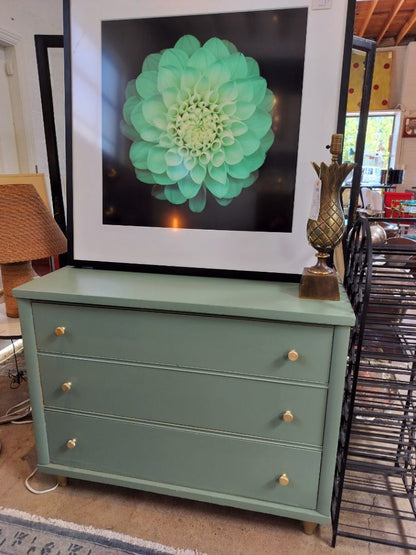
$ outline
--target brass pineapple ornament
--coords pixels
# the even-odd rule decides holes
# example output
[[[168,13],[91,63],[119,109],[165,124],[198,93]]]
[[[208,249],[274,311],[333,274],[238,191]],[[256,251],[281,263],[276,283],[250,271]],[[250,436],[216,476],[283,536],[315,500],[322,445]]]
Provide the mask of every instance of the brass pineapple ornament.
[[[344,217],[340,200],[340,190],[342,184],[356,164],[347,162],[340,165],[337,161],[339,155],[342,151],[343,134],[334,134],[331,141],[330,150],[332,157],[332,162],[329,166],[323,162],[319,165],[314,162],[312,164],[321,183],[319,210],[318,219],[309,219],[307,223],[307,235],[309,243],[318,251],[316,255],[318,260],[315,266],[304,269],[300,286],[300,297],[327,300],[340,300],[337,271],[327,265],[327,259],[342,239],[345,230]]]

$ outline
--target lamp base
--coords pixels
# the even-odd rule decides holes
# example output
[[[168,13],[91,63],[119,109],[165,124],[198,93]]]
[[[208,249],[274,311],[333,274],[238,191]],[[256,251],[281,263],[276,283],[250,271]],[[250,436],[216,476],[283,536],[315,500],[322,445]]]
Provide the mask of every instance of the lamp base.
[[[340,301],[340,296],[338,276],[336,271],[332,270],[331,273],[325,273],[319,274],[311,270],[313,268],[304,268],[300,284],[299,297],[304,298],[322,300]]]
[[[13,297],[12,292],[13,288],[32,280],[36,275],[32,267],[31,261],[24,261],[26,262],[21,262],[2,264],[1,267],[1,273],[2,277],[5,301],[6,313],[8,317],[13,317],[17,318],[19,315],[18,310],[17,299]]]

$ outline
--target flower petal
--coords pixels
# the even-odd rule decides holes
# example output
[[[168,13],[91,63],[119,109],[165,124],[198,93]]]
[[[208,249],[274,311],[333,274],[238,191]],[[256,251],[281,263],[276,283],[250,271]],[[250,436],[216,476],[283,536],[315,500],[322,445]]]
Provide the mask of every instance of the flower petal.
[[[254,58],[250,57],[246,57],[247,69],[247,75],[249,76],[258,77],[260,74],[259,66],[257,62]]]
[[[210,67],[209,72],[207,76],[209,80],[211,87],[215,89],[219,87],[224,83],[230,80],[230,71],[226,64],[225,65],[225,60],[221,60],[216,62]]]
[[[165,159],[167,166],[175,166],[180,164],[183,160],[182,156],[180,156],[180,155],[176,149],[171,149],[166,152],[165,153]]]
[[[171,179],[167,174],[168,173],[164,173],[160,174],[153,174],[154,179],[157,184],[162,186],[176,184],[176,181]]]
[[[178,95],[178,89],[176,88],[171,87],[171,88],[164,89],[162,92],[162,96],[164,104],[168,108],[177,103]]]
[[[242,53],[238,52],[232,54],[225,60],[229,69],[230,73],[231,79],[239,79],[247,77],[248,73],[246,58]]]
[[[235,137],[234,136],[230,130],[224,130],[221,135],[222,146],[228,146],[232,145],[235,141]]]
[[[206,166],[202,166],[198,164],[191,170],[190,174],[195,183],[200,184],[203,182],[207,172]]]
[[[194,157],[188,156],[185,158],[184,159],[184,164],[188,171],[192,170],[195,166],[197,163],[196,159]]]
[[[256,108],[255,104],[247,102],[236,102],[236,106],[235,117],[241,120],[246,120],[251,117],[254,113],[256,109]]]
[[[165,187],[155,184],[152,188],[151,195],[156,198],[159,200],[166,200],[165,191]]]
[[[218,91],[219,102],[223,103],[234,102],[238,95],[238,89],[234,81],[227,81],[221,85]]]
[[[260,144],[259,137],[258,139],[257,135],[250,130],[249,130],[243,135],[238,137],[238,139],[243,151],[244,156],[248,156],[252,154],[259,148]]]
[[[195,182],[188,174],[186,177],[178,181],[178,187],[182,194],[186,199],[190,199],[196,196],[201,188],[201,184]]]
[[[238,185],[242,187],[242,188],[246,188],[250,186],[256,182],[259,176],[259,172],[257,170],[253,172],[246,178],[241,180],[238,180]]]
[[[182,49],[171,48],[163,51],[159,64],[159,68],[166,67],[173,67],[180,71],[185,67],[188,61],[188,56]]]
[[[133,79],[128,82],[128,83],[125,90],[125,96],[126,100],[130,97],[135,96],[137,97],[136,85],[136,81],[137,80]]]
[[[255,113],[248,119],[247,118],[246,123],[250,130],[254,132],[260,139],[268,132],[271,127],[272,123],[272,119],[270,114],[261,109],[257,109]]]
[[[236,112],[236,106],[235,102],[231,102],[231,103],[223,105],[221,109],[223,113],[224,114],[229,117],[234,116],[234,115]]]
[[[134,128],[139,132],[141,127],[147,125],[147,121],[145,119],[143,115],[142,106],[143,102],[136,102],[131,110],[130,115],[130,121]],[[125,104],[126,111],[130,110],[129,109],[128,100]],[[128,122],[127,118],[126,119]]]
[[[149,150],[147,159],[148,169],[155,174],[161,174],[165,172],[167,168],[165,157],[165,149],[161,147],[156,146],[152,146]]]
[[[162,114],[166,114],[166,108],[159,95],[147,99],[142,102],[142,107],[143,115],[146,121],[150,124],[152,124],[155,117],[159,116]]]
[[[127,123],[132,123],[131,119],[131,115],[132,113],[141,102],[138,98],[137,95],[136,96],[132,96],[127,99],[124,103],[123,108],[123,117]]]
[[[132,141],[135,141],[140,140],[140,136],[137,132],[132,125],[128,124],[124,121],[122,120],[120,123],[120,130],[121,132],[124,136]]]
[[[206,93],[210,92],[210,84],[208,79],[206,76],[202,76],[198,81],[195,86],[195,92],[205,96],[207,94]]]
[[[223,42],[224,44],[227,48],[230,54],[237,52],[237,49],[235,45],[230,41],[226,39],[223,39]]]
[[[214,37],[205,42],[202,48],[209,51],[217,60],[228,57],[230,53],[227,47],[221,39]]]
[[[175,45],[175,48],[179,49],[183,51],[190,57],[194,52],[200,48],[200,41],[192,35],[185,35],[178,40]]]
[[[214,55],[210,52],[201,48],[192,54],[189,60],[188,65],[189,67],[193,67],[197,69],[202,73],[206,71],[206,69],[216,62]]]
[[[174,67],[165,67],[159,69],[158,76],[158,82],[157,86],[159,91],[162,91],[169,88],[175,88],[180,89],[180,72]]]
[[[150,171],[146,170],[142,170],[136,169],[135,172],[136,178],[143,183],[150,184],[155,184],[155,180],[153,175]]]
[[[253,79],[240,79],[234,81],[237,92],[237,97],[239,102],[244,102],[249,103],[253,101],[254,92],[253,89]]]
[[[267,112],[271,112],[274,106],[275,102],[275,97],[272,91],[268,89],[267,89],[265,93],[265,96],[260,106],[263,109]]]
[[[272,130],[269,130],[267,134],[260,141],[262,149],[266,152],[267,152],[274,142],[275,136]]]
[[[228,180],[224,183],[221,183],[217,181],[208,175],[207,175],[205,180],[204,182],[208,190],[216,197],[223,198],[228,192],[229,187]]]
[[[228,191],[227,198],[231,198],[229,199],[235,198],[240,195],[243,188],[243,186],[244,180],[234,179],[236,178],[229,177],[229,186]]]
[[[139,95],[143,98],[148,98],[153,96],[158,93],[157,86],[157,81],[158,75],[156,71],[148,71],[140,73],[136,80],[136,88]]]
[[[148,153],[150,149],[151,145],[145,142],[141,141],[142,142],[136,142],[131,145],[129,153],[130,160],[135,168],[143,170],[147,170],[147,161]]]
[[[143,140],[152,143],[156,143],[158,142],[161,135],[161,131],[155,127],[151,125],[146,124],[146,125],[141,126],[139,132],[140,135]]]
[[[187,199],[185,198],[179,189],[177,185],[173,185],[169,186],[165,186],[165,195],[167,200],[173,204],[177,205],[185,203]]]
[[[200,73],[197,68],[191,67],[186,67],[181,73],[181,89],[184,90],[193,91],[196,84],[200,78]]]
[[[260,147],[256,152],[249,156],[245,158],[244,159],[244,164],[246,168],[250,170],[250,173],[260,168],[264,163],[265,159],[265,154],[264,152]]]
[[[227,180],[227,170],[226,163],[222,165],[217,167],[213,166],[209,166],[208,169],[209,175],[215,180],[223,184],[225,184]]]
[[[250,175],[251,171],[250,167],[245,162],[246,159],[244,158],[242,163],[235,165],[229,167],[228,172],[230,176],[239,179],[245,179]]]
[[[168,166],[166,171],[168,176],[175,182],[179,181],[179,180],[184,178],[188,173],[188,171],[183,163],[180,164],[175,166]]]
[[[193,198],[189,200],[189,207],[192,212],[199,213],[203,211],[205,207],[206,203],[206,191],[205,187],[201,187],[196,197]]]
[[[218,204],[224,207],[228,206],[232,201],[232,199],[225,199],[218,198],[216,197],[215,199]]]
[[[161,54],[159,53],[152,53],[146,57],[142,65],[142,71],[157,71],[159,66],[159,63],[161,58]]]
[[[244,155],[243,150],[237,139],[232,145],[228,146],[224,146],[225,159],[228,165],[232,165],[239,164],[242,160]]]
[[[266,93],[267,87],[267,83],[265,79],[263,78],[259,78],[255,79],[252,79],[253,95],[253,102],[257,105],[259,105],[264,99]]]
[[[160,137],[159,138],[159,146],[161,146],[167,149],[171,148],[173,145],[173,143],[170,136],[166,133],[161,133]]]
[[[223,150],[222,149],[213,153],[211,158],[211,162],[213,166],[218,167],[225,163],[225,154]]]
[[[230,126],[230,130],[231,132],[235,137],[240,136],[246,133],[248,129],[247,125],[244,122],[240,121],[233,121]]]

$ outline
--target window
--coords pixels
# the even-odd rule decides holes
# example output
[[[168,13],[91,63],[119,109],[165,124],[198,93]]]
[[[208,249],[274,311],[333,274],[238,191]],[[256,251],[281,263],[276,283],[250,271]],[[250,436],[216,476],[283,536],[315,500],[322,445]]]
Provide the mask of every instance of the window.
[[[401,112],[397,110],[393,111],[384,111],[370,112],[368,118],[361,181],[361,185],[373,185],[382,183],[381,172],[395,166],[395,162],[400,126]],[[344,135],[343,156],[343,161],[354,161],[355,157],[355,148],[357,136],[359,120],[359,113],[348,113],[346,119]]]

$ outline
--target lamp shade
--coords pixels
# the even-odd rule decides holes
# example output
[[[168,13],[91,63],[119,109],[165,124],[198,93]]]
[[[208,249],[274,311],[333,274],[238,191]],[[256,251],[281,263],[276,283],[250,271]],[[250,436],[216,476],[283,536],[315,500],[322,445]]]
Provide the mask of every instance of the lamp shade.
[[[67,242],[65,237],[45,204],[33,186],[29,184],[8,185],[0,185],[0,260],[5,298],[7,315],[17,317],[17,302],[12,296],[11,289],[30,280],[35,275],[31,266],[31,260],[43,258],[67,252]]]

